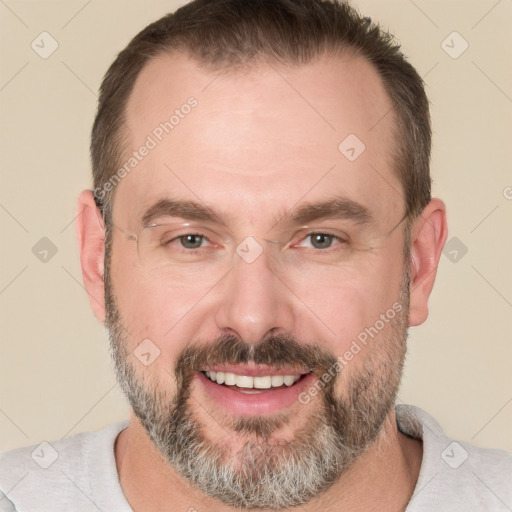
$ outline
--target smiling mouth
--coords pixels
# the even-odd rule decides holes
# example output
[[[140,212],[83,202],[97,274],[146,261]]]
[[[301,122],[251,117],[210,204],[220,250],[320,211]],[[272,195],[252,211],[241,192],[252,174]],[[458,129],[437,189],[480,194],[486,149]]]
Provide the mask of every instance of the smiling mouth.
[[[245,393],[250,394],[282,389],[293,387],[296,383],[309,374],[292,374],[280,375],[272,374],[257,376],[241,375],[229,372],[215,371],[203,371],[202,373],[212,382],[225,387]]]

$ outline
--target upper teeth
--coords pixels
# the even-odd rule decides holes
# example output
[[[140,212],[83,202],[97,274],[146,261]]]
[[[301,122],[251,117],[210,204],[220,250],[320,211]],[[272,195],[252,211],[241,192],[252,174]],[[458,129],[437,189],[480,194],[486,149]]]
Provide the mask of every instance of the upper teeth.
[[[273,387],[279,387],[283,385],[290,386],[299,380],[300,375],[271,375],[255,377],[242,375],[226,372],[206,371],[205,374],[211,380],[219,384],[236,385],[237,387],[246,388],[267,389]]]

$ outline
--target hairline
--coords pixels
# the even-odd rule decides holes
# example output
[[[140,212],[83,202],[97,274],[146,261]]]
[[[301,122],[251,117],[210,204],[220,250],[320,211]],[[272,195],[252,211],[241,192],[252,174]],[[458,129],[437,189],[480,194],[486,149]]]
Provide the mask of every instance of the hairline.
[[[294,62],[290,59],[281,59],[275,56],[264,54],[257,54],[241,64],[227,62],[215,63],[204,61],[194,55],[187,49],[182,49],[178,46],[159,50],[148,58],[135,77],[130,90],[126,97],[118,127],[114,136],[117,142],[116,161],[114,168],[118,169],[127,158],[129,151],[131,133],[127,121],[128,107],[137,85],[139,78],[150,63],[162,56],[173,57],[178,51],[196,64],[200,69],[215,73],[219,76],[224,76],[238,75],[252,71],[263,65],[279,64],[293,69],[307,66],[316,63],[327,57],[340,59],[346,56],[364,61],[376,74],[380,82],[380,86],[391,106],[390,111],[382,116],[371,129],[372,129],[391,114],[390,131],[387,138],[389,145],[389,153],[392,173],[398,179],[401,189],[402,198],[408,216],[414,221],[420,213],[409,212],[405,186],[403,177],[405,171],[402,153],[406,144],[403,129],[399,127],[400,116],[393,97],[390,93],[381,72],[374,63],[358,49],[352,46],[341,48],[332,48],[328,47],[321,51],[308,62]],[[117,184],[103,205],[106,212],[102,210],[106,223],[110,222],[113,211],[114,199],[118,188]],[[393,145],[394,140],[399,142]]]

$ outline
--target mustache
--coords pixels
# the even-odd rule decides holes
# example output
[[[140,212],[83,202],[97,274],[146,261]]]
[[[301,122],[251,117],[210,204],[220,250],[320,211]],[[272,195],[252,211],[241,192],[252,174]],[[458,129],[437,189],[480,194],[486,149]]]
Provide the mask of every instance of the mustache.
[[[233,335],[221,335],[212,342],[206,343],[199,341],[189,344],[183,351],[176,362],[175,373],[179,385],[188,382],[193,372],[203,370],[208,367],[218,365],[241,365],[251,362],[276,368],[291,368],[309,371],[321,376],[334,367],[338,359],[332,353],[316,343],[305,343],[290,335],[279,335],[269,336],[255,344],[250,344]]]

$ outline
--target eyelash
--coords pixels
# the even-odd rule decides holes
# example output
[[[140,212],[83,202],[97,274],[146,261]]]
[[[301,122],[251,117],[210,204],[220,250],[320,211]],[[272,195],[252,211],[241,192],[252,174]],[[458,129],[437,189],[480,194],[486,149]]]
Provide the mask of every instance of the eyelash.
[[[314,232],[308,233],[305,237],[301,239],[300,243],[311,237],[316,236],[320,236],[318,235],[329,237],[333,239],[333,243],[335,241],[342,245],[347,245],[349,241],[331,233],[324,232],[320,231],[316,231]],[[318,249],[313,247],[312,249],[315,249],[320,252],[329,252],[329,250],[335,250],[331,246],[325,249]],[[293,244],[296,245],[298,244]]]
[[[190,236],[201,237],[203,241],[206,241],[211,243],[210,239],[205,235],[203,235],[199,233],[185,233],[162,243],[162,247],[167,247],[175,242],[179,242],[182,239]],[[188,249],[182,246],[179,248],[183,250],[186,252],[193,253],[201,250],[205,248],[201,247],[196,249]]]
[[[331,233],[319,231],[315,231],[309,233],[291,247],[295,246],[309,238],[320,235],[331,237],[335,241],[344,246],[349,245],[349,238],[345,239]],[[185,233],[174,238],[166,242],[162,243],[162,247],[167,247],[175,242],[178,242],[188,236],[201,237],[203,241],[211,243],[211,240],[205,235],[198,233]],[[187,249],[182,245],[178,248],[183,252],[189,254],[196,254],[208,249],[207,247],[201,247],[193,249]],[[325,249],[316,249],[313,247],[308,247],[318,252],[329,252],[333,250],[331,246]]]

